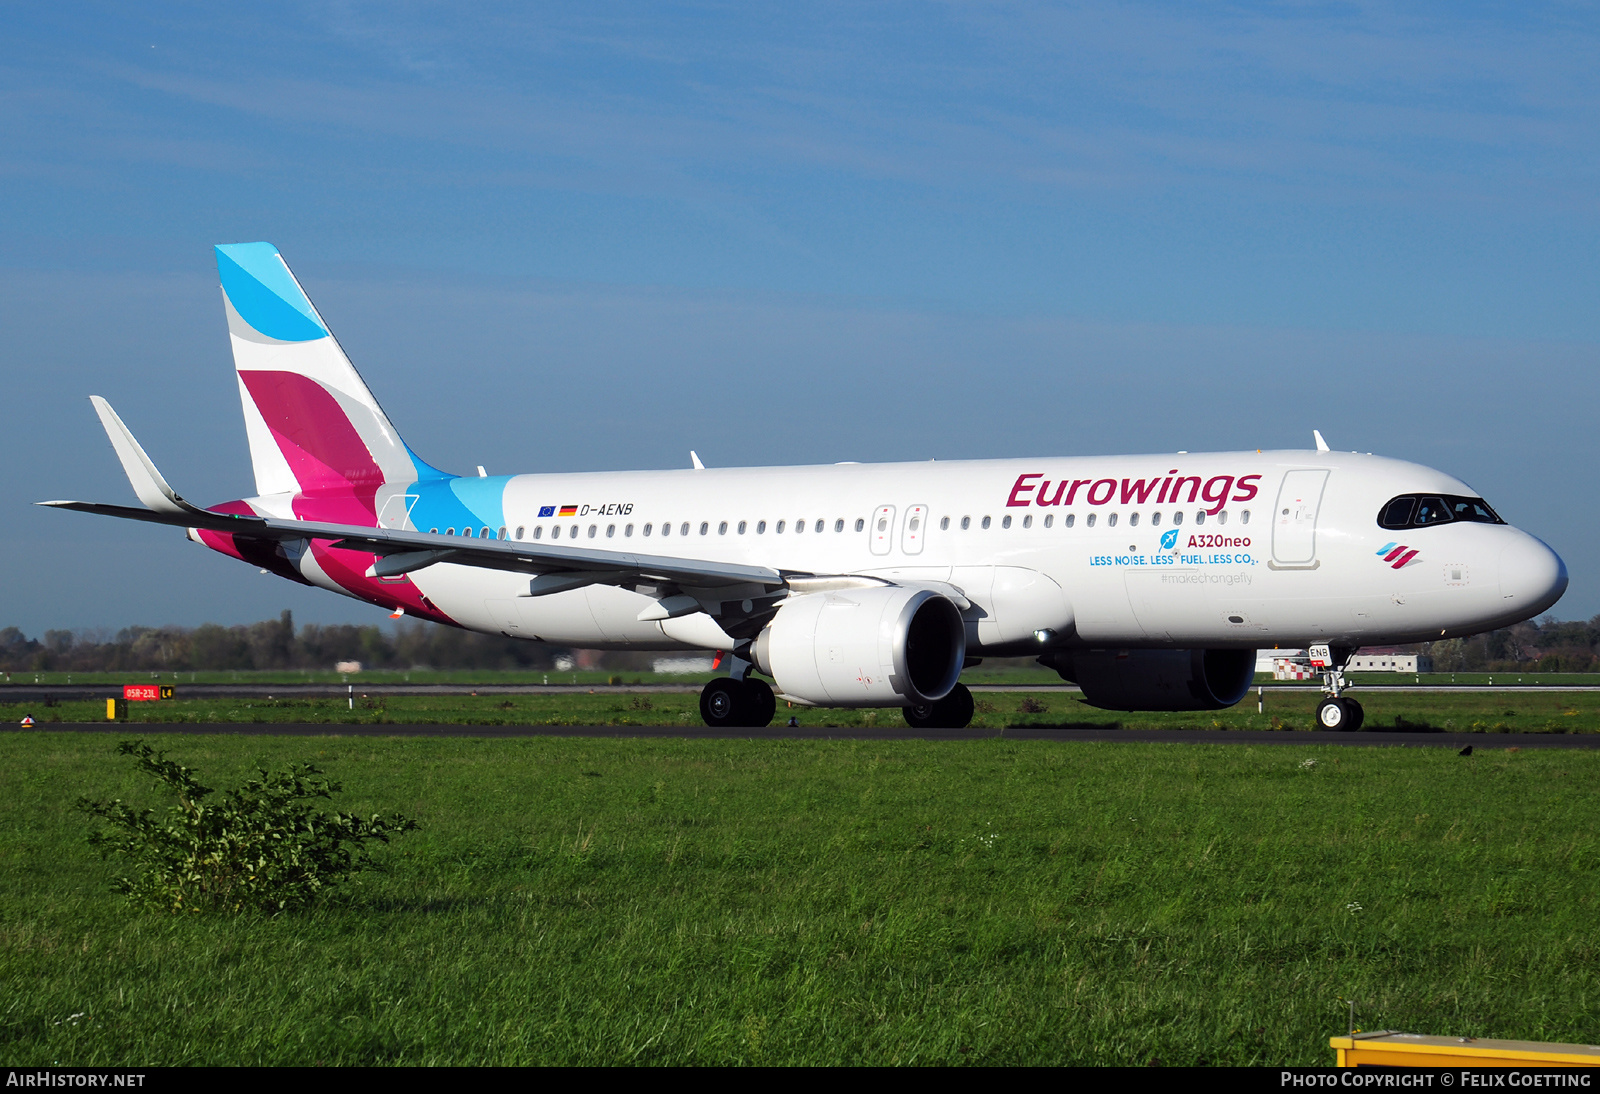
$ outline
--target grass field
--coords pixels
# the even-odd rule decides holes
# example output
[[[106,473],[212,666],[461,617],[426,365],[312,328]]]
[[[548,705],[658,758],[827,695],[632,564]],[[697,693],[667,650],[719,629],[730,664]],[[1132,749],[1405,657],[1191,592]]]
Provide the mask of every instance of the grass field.
[[[598,686],[592,692],[528,695],[363,696],[357,691],[352,710],[347,699],[182,699],[127,703],[130,725],[165,722],[209,723],[284,722],[373,725],[447,723],[473,725],[701,725],[697,694],[642,694]],[[1600,731],[1600,692],[1428,693],[1354,691],[1366,709],[1366,729],[1437,729],[1467,732],[1587,733]],[[1106,711],[1085,705],[1076,693],[1024,692],[978,693],[974,726],[1057,726],[1241,730],[1310,730],[1320,689],[1267,693],[1260,714],[1254,694],[1234,708],[1217,712],[1137,713]],[[904,727],[903,717],[897,708],[858,710],[792,707],[780,702],[776,726],[795,716],[802,726]],[[15,725],[26,712],[40,723],[105,721],[105,702],[62,701],[53,706],[0,702],[0,723]]]
[[[424,826],[382,852],[390,870],[353,886],[345,903],[304,915],[225,921],[130,914],[106,885],[113,872],[83,842],[90,822],[70,806],[80,793],[160,804],[103,735],[41,732],[0,736],[6,771],[0,821],[0,1054],[8,1064],[834,1063],[1326,1064],[1352,998],[1361,1027],[1590,1043],[1600,1034],[1600,802],[1594,791],[1600,760],[1594,753],[1425,749],[1106,744],[515,739],[511,740],[186,737],[160,742],[214,785],[229,785],[255,767],[312,758],[348,786],[341,808],[411,814]]]

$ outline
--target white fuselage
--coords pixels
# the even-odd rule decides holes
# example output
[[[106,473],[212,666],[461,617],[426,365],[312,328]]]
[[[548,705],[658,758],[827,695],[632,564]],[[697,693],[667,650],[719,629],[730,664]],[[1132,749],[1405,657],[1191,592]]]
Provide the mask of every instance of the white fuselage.
[[[1464,635],[1519,621],[1548,609],[1566,587],[1562,561],[1543,543],[1510,525],[1461,522],[1391,531],[1377,524],[1381,507],[1400,494],[1474,495],[1466,483],[1417,464],[1346,452],[1259,452],[544,475],[452,480],[456,494],[500,498],[499,512],[475,508],[474,529],[509,539],[762,566],[809,574],[867,575],[956,586],[972,603],[968,632],[975,652],[1023,652],[1041,631],[1074,646],[1263,647],[1327,643],[1356,646]],[[575,646],[653,649],[726,647],[730,642],[710,617],[640,621],[653,599],[609,584],[530,598],[527,575],[442,563],[408,576],[425,596],[462,626]],[[418,488],[395,483],[378,496],[412,515],[402,527],[435,530]],[[1416,553],[1397,569],[1380,549],[1397,543]],[[287,515],[280,500],[260,497],[251,504]],[[345,592],[313,567],[304,576]]]

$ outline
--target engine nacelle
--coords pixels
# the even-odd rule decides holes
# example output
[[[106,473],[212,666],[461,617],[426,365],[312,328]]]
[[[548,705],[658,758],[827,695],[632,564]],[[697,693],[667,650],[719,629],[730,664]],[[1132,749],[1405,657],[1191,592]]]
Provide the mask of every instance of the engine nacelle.
[[[1056,650],[1039,659],[1065,678],[1081,686],[1086,702],[1099,708],[1132,711],[1220,710],[1238,703],[1247,693],[1254,677],[1255,651],[1232,649],[1202,650],[1133,650]]]
[[[751,649],[758,669],[772,676],[786,698],[815,705],[863,707],[924,705],[944,698],[955,686],[965,660],[965,627],[959,610],[951,600],[931,590],[886,586],[797,595],[786,600],[771,623],[759,633]]]

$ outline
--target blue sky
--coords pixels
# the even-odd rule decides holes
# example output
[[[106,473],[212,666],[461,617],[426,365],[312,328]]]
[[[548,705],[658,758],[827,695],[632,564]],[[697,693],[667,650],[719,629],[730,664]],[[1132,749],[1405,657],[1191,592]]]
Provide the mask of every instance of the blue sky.
[[[43,496],[124,500],[128,494],[85,398],[108,396],[182,492],[210,502],[247,493],[249,477],[211,250],[213,242],[276,242],[414,448],[442,467],[502,471],[681,466],[690,447],[720,465],[1304,446],[1315,426],[1336,446],[1411,458],[1458,474],[1567,558],[1574,580],[1556,615],[1584,619],[1600,611],[1595,501],[1600,149],[1600,20],[1593,5],[570,5],[321,4],[249,10],[202,5],[12,7],[0,69],[0,330],[6,334],[10,441],[0,534],[0,625],[88,627],[258,619],[290,606],[302,620],[375,620],[379,610],[263,577],[165,533],[28,507]]]

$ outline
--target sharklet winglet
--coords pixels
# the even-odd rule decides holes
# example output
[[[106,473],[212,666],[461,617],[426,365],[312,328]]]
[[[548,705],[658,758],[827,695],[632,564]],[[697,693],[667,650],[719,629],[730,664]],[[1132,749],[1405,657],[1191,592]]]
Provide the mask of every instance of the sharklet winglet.
[[[202,511],[181,498],[166,481],[142,447],[106,400],[98,396],[91,396],[90,400],[96,412],[129,481],[140,501],[153,511],[168,513],[193,513]]]

